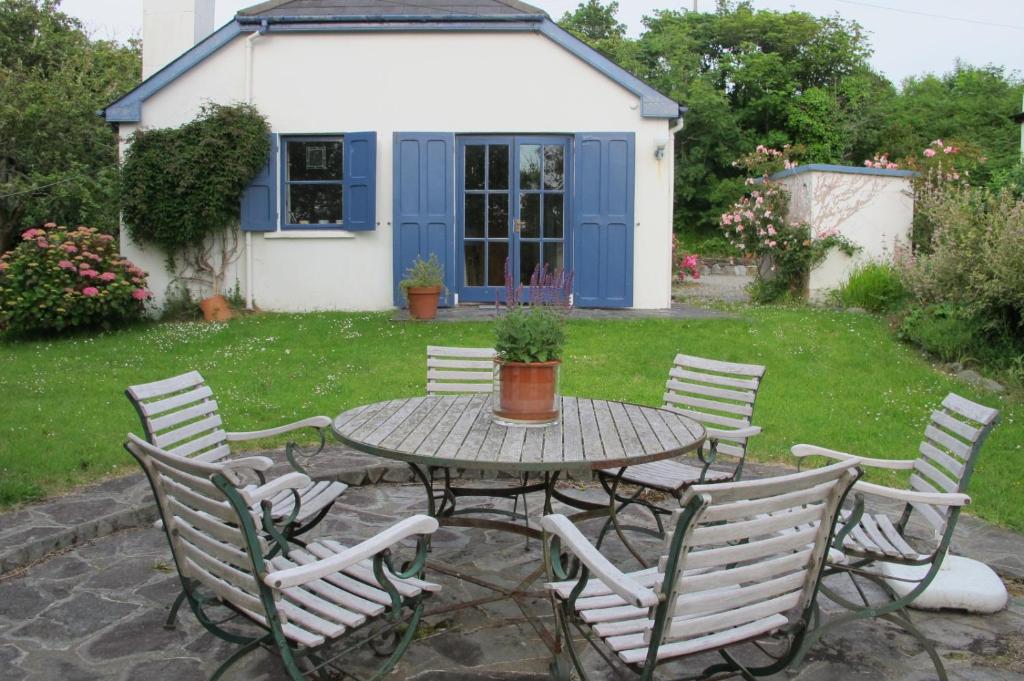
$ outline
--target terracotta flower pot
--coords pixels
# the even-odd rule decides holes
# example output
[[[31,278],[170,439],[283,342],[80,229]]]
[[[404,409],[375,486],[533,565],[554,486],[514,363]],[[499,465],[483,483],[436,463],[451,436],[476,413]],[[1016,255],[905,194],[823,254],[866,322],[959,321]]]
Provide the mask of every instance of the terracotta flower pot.
[[[517,421],[542,423],[556,421],[559,415],[559,406],[557,400],[558,370],[562,361],[556,360],[546,362],[530,363],[508,362],[496,360],[500,368],[499,403],[494,411],[495,415],[501,418]]]
[[[432,287],[410,287],[406,289],[408,301],[408,306],[410,314],[413,318],[421,320],[431,320],[435,318],[437,311],[441,289],[441,285]]]
[[[205,320],[209,322],[225,322],[231,319],[233,315],[231,308],[224,296],[220,295],[215,295],[202,300],[199,305]]]

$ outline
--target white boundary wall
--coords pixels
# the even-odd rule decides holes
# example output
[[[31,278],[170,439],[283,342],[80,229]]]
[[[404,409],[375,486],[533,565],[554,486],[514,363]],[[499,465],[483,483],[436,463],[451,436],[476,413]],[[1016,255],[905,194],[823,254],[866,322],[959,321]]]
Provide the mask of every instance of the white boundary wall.
[[[519,133],[636,132],[636,176],[634,263],[634,308],[668,308],[671,302],[671,239],[674,152],[671,138],[663,160],[655,160],[655,143],[668,138],[668,120],[640,117],[639,98],[542,35],[531,33],[271,33],[254,39],[252,101],[267,118],[276,134],[377,131],[377,229],[370,232],[282,232],[253,235],[253,296],[260,309],[282,311],[331,310],[383,310],[392,308],[392,132]],[[121,126],[122,145],[135,128],[177,127],[193,119],[204,102],[230,103],[248,100],[244,34],[144,102],[140,124]],[[162,254],[131,243],[125,231],[122,252],[150,273],[150,285],[160,305],[169,281]],[[226,289],[238,282],[244,295],[246,280],[244,251],[227,276]]]
[[[896,244],[909,245],[913,215],[913,201],[910,172],[904,171],[876,171],[864,168],[844,168],[840,166],[806,166],[794,172],[778,174],[775,179],[785,185],[791,194],[790,219],[811,224],[814,234],[834,229],[861,248],[852,257],[834,249],[821,264],[810,273],[808,291],[810,300],[821,302],[829,291],[843,284],[853,269],[865,262],[891,260]]]

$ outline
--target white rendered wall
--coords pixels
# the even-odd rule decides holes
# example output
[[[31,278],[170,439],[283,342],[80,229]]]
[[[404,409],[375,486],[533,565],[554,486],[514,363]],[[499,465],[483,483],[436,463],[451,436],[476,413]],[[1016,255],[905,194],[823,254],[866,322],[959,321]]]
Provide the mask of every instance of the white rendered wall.
[[[143,79],[147,78],[165,66],[213,31],[215,0],[143,0]]]
[[[834,228],[861,248],[852,257],[834,249],[825,261],[810,273],[808,290],[811,301],[821,301],[829,291],[844,283],[853,269],[865,262],[891,260],[897,243],[909,245],[913,215],[913,201],[910,179],[906,177],[822,171],[812,171],[784,177],[780,180],[791,192],[790,218],[810,224],[816,233]]]
[[[325,234],[324,238],[292,232],[253,235],[254,295],[257,306],[270,310],[380,310],[392,308],[392,136],[394,131],[476,133],[558,133],[628,131],[636,132],[636,165],[634,307],[666,308],[671,302],[672,146],[660,162],[654,156],[656,140],[667,136],[667,120],[641,118],[637,97],[543,36],[531,33],[356,33],[270,34],[257,38],[253,47],[253,102],[270,122],[273,132],[284,134],[377,131],[377,230],[370,232]],[[227,103],[246,100],[244,35],[143,103],[142,127],[175,127],[191,120],[205,101]],[[124,243],[125,254],[151,272],[151,287],[160,298],[167,284],[162,255],[142,252],[136,245]],[[237,276],[245,292],[244,255]],[[122,125],[122,137],[132,129]]]

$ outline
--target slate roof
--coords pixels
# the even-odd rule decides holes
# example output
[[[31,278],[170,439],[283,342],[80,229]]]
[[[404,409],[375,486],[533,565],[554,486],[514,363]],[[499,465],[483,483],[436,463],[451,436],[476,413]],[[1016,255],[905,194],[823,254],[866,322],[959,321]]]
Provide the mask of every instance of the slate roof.
[[[344,18],[362,18],[371,17],[378,20],[386,20],[390,17],[417,18],[440,20],[448,18],[505,18],[509,19],[548,16],[543,10],[518,0],[272,0],[239,11],[239,17],[251,17],[256,16],[270,18],[292,17],[315,18],[321,17]]]

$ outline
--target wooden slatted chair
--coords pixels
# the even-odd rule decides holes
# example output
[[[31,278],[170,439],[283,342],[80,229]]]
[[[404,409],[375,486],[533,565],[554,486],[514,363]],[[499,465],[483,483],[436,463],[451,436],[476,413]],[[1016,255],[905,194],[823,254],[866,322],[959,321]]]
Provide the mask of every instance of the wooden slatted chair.
[[[545,563],[552,581],[547,586],[554,598],[561,643],[569,657],[557,656],[551,668],[555,678],[570,679],[570,661],[582,680],[587,678],[574,643],[576,627],[613,668],[611,654],[644,680],[652,679],[659,664],[701,653],[718,651],[725,661],[702,670],[701,677],[731,672],[748,679],[782,671],[799,650],[808,628],[825,559],[843,499],[860,473],[853,460],[815,470],[756,481],[694,485],[682,496],[680,508],[672,512],[663,554],[656,568],[625,574],[601,554],[564,515],[545,515]],[[737,645],[769,639],[785,644],[782,652],[759,667],[739,662],[730,650]]]
[[[231,454],[230,443],[272,437],[307,428],[316,429],[320,436],[320,447],[311,455],[321,452],[326,441],[326,430],[332,422],[327,416],[316,416],[276,428],[250,432],[225,432],[213,392],[199,372],[193,371],[168,379],[129,387],[125,393],[139,415],[147,441],[176,455],[206,462],[221,461]],[[317,481],[298,491],[297,500],[290,491],[283,491],[273,501],[272,515],[289,537],[297,537],[316,526],[347,487],[343,482]],[[306,472],[296,458],[299,449],[292,443],[286,449],[288,460],[297,472]]]
[[[493,387],[496,351],[490,348],[427,346],[427,381],[426,388],[429,395],[490,393]]]
[[[860,498],[878,498],[904,502],[902,514],[895,520],[883,513],[860,504],[843,518],[844,527],[826,570],[826,576],[843,574],[852,579],[863,602],[851,602],[825,584],[822,593],[850,611],[818,627],[808,641],[808,647],[833,627],[858,619],[880,617],[901,627],[918,640],[931,657],[941,680],[947,678],[942,662],[933,645],[913,624],[906,609],[934,580],[946,555],[962,508],[971,501],[966,492],[984,441],[997,422],[999,412],[951,393],[933,410],[915,459],[896,460],[869,458],[806,444],[793,446],[792,451],[797,458],[817,457],[856,462],[862,466],[910,472],[909,491],[859,481],[854,489]],[[914,578],[899,577],[907,585],[897,593],[886,581],[880,563],[919,567]],[[884,602],[872,604],[856,581],[860,577],[878,586],[887,597]],[[915,513],[922,520],[933,536],[916,536],[909,524]]]
[[[187,600],[200,623],[214,635],[242,646],[221,665],[211,679],[218,679],[234,663],[259,646],[278,653],[291,680],[304,679],[302,665],[307,673],[341,672],[349,647],[333,658],[326,657],[332,643],[343,637],[377,642],[384,637],[396,648],[372,678],[380,678],[392,668],[413,640],[426,596],[441,587],[422,580],[428,537],[439,527],[435,519],[421,515],[408,518],[352,548],[324,538],[299,547],[278,534],[273,540],[260,527],[261,517],[253,508],[269,508],[270,502],[282,492],[295,494],[311,485],[308,476],[294,471],[256,487],[246,484],[246,475],[267,470],[273,462],[264,457],[211,460],[191,459],[166,451],[130,434],[125,446],[145,471],[158,505],[163,525]],[[225,606],[255,626],[253,636],[223,629],[208,613],[211,606]],[[393,567],[390,548],[408,538],[418,538],[416,555],[410,567],[400,572]]]
[[[708,449],[698,452],[699,464],[692,464],[673,459],[631,466],[617,472],[607,471],[599,473],[599,479],[609,495],[610,514],[598,541],[599,547],[608,530],[613,527],[625,545],[643,566],[648,563],[624,536],[625,526],[619,522],[619,513],[630,504],[638,504],[650,511],[656,521],[659,535],[664,533],[662,518],[673,510],[647,500],[647,490],[670,494],[676,500],[680,499],[687,488],[695,484],[728,482],[741,480],[748,439],[760,433],[761,429],[751,424],[757,393],[766,370],[764,366],[727,362],[679,354],[670,370],[663,397],[663,408],[683,414],[702,424],[707,434]],[[618,485],[623,482],[636,486],[632,494],[628,496],[619,491]],[[726,456],[731,463],[722,466],[721,455]],[[644,531],[641,527],[628,529]]]

